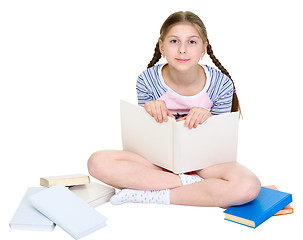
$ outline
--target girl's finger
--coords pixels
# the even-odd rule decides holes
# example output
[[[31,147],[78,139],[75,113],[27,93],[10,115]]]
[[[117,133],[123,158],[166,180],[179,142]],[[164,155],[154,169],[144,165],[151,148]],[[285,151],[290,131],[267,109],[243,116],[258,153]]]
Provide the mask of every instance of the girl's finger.
[[[157,117],[155,105],[152,103],[150,105],[151,111],[150,115],[154,118],[155,118],[156,122],[157,121]]]
[[[185,126],[189,128],[189,129],[193,129],[192,128],[197,119],[197,115],[195,111],[190,111],[185,121]]]
[[[178,123],[180,121],[186,120],[187,116],[182,117],[177,119]]]
[[[174,120],[175,118],[175,116],[169,112],[167,112],[169,117],[173,118]]]
[[[156,114],[156,118],[157,122],[162,123],[163,121],[162,113],[161,106],[162,105],[156,105],[155,108]]]
[[[206,120],[207,119],[205,115],[204,114],[199,122],[200,125],[204,123]]]
[[[163,123],[163,119],[166,123],[168,121],[167,116],[168,112],[166,107],[165,104],[161,104],[160,107],[161,114],[162,120]]]
[[[149,113],[151,116],[152,110],[151,112],[151,108],[149,104],[145,103],[144,107],[147,113]]]

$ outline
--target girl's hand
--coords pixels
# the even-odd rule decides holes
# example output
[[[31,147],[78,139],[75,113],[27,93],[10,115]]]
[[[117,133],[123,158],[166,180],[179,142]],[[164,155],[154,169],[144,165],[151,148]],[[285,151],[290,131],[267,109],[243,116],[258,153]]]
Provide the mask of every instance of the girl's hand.
[[[186,120],[184,126],[190,128],[188,129],[197,128],[197,126],[203,124],[211,115],[210,111],[207,110],[203,108],[198,107],[194,107],[189,111],[188,115],[182,118],[178,119],[178,121]]]
[[[168,120],[168,116],[169,116],[175,119],[175,117],[170,113],[169,113],[165,103],[163,100],[157,100],[153,101],[150,101],[145,103],[144,106],[145,110],[159,123],[163,123],[163,121],[167,122]]]

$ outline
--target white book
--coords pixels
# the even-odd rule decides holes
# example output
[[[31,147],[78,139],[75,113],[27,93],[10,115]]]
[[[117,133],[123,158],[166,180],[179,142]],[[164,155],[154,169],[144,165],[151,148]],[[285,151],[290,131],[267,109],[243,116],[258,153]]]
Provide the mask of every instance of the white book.
[[[212,165],[228,162],[232,162],[237,160],[237,153],[239,114],[238,112],[228,113],[212,116],[201,125],[194,129],[189,129],[184,127],[184,121],[176,122],[176,120],[169,117],[167,122],[157,123],[154,118],[149,115],[143,107],[120,100],[122,145],[124,150],[137,153],[156,165],[169,170],[177,174],[205,168]]]
[[[12,218],[9,224],[10,228],[14,230],[20,230],[43,231],[53,231],[55,227],[55,224],[45,216],[38,211],[30,204],[29,199],[30,196],[41,191],[45,190],[47,188],[41,187],[31,187],[27,189],[27,190],[17,209]]]
[[[109,201],[111,197],[115,194],[115,189],[111,187],[101,184],[93,182],[91,182],[86,184],[77,186],[73,186],[68,189],[72,191],[72,192],[82,199],[94,208],[99,206]]]
[[[32,195],[29,199],[32,205],[38,210],[54,222],[60,227],[68,233],[75,239],[79,239],[85,236],[106,226],[106,218],[83,200],[73,193],[67,188],[62,185],[63,184],[58,184],[43,191],[36,194]]]
[[[84,184],[91,182],[89,176],[82,174],[68,174],[70,175],[51,176],[45,177],[41,177],[40,180],[40,184],[41,186],[50,187],[60,183],[64,185],[65,186],[72,186]]]

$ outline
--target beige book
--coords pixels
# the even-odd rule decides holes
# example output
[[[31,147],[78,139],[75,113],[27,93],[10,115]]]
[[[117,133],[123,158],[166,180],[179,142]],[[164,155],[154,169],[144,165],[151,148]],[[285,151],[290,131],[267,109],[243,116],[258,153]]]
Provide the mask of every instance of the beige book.
[[[111,197],[115,194],[115,189],[111,187],[101,184],[93,182],[91,182],[86,184],[77,186],[73,186],[69,188],[71,191],[86,202],[93,207],[97,207],[109,201]]]
[[[64,185],[65,186],[72,186],[84,184],[91,182],[89,176],[81,174],[71,174],[69,175],[53,176],[45,177],[41,177],[40,180],[40,184],[41,186],[50,187],[56,185],[60,183]]]
[[[169,117],[168,122],[158,123],[146,112],[144,108],[121,100],[120,104],[121,118],[121,129],[123,150],[130,151],[139,154],[154,164],[171,171],[177,174],[205,168],[212,165],[228,162],[232,162],[237,160],[238,129],[239,120],[239,112],[228,113],[212,116],[201,125],[194,129],[189,129],[184,127],[184,121],[176,122],[176,120]]]

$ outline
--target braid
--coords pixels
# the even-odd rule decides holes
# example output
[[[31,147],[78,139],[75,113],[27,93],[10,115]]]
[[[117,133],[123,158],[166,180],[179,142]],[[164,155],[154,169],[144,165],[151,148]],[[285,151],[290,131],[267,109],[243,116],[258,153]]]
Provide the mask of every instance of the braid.
[[[234,82],[231,77],[228,71],[224,68],[220,62],[215,56],[212,49],[211,44],[210,46],[209,42],[207,38],[207,44],[208,42],[207,48],[207,52],[210,57],[212,61],[221,71],[224,74],[232,81],[233,87],[234,89],[232,103],[231,112],[234,112],[239,111],[240,113],[240,115],[242,115],[241,110],[239,103],[239,101],[237,95],[235,91],[235,86]]]
[[[147,68],[149,68],[155,65],[161,58],[161,53],[159,47],[159,42],[157,42],[154,52],[153,58],[152,59],[148,65]]]
[[[224,68],[220,62],[215,56],[213,53],[213,51],[211,46],[208,42],[207,48],[207,52],[210,57],[212,61],[221,71],[223,73],[231,79],[231,77],[228,71]]]

